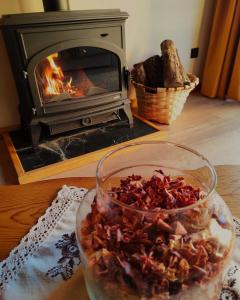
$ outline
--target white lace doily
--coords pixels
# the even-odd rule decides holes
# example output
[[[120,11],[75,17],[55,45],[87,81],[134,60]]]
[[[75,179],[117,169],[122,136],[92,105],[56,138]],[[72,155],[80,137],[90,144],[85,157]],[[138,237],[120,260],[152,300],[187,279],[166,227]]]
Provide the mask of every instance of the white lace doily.
[[[26,300],[61,299],[87,299],[80,293],[82,292],[81,285],[79,280],[83,281],[82,275],[77,279],[77,283],[75,287],[69,287],[64,293],[61,289],[61,297],[55,298],[55,291],[60,289],[64,282],[69,282],[76,274],[77,267],[80,263],[79,253],[76,241],[75,232],[75,215],[81,201],[84,197],[87,191],[86,189],[73,187],[63,186],[53,203],[39,219],[37,223],[21,241],[18,247],[12,250],[8,258],[0,263],[0,294],[4,300]],[[236,247],[222,291],[220,300],[233,300],[240,299],[240,223],[238,219],[234,219],[237,238]]]
[[[0,263],[0,288],[6,299],[43,299],[34,294],[34,292],[28,296],[29,292],[26,287],[18,287],[11,283],[15,281],[25,285],[26,285],[26,277],[23,281],[19,280],[25,271],[29,271],[33,277],[37,277],[37,273],[41,272],[45,274],[50,270],[51,260],[53,263],[53,269],[59,258],[59,251],[56,251],[56,244],[64,234],[71,236],[74,231],[76,210],[79,206],[80,202],[84,197],[87,191],[86,189],[73,187],[64,186],[60,191],[50,207],[46,211],[44,215],[40,217],[36,225],[33,226],[27,235],[23,238],[18,246],[12,250],[8,258],[1,262]],[[40,261],[50,257],[49,263],[45,263]],[[34,263],[33,270],[30,271],[29,262]],[[10,289],[12,285],[16,292],[12,293]],[[23,290],[23,297],[19,294],[19,290]],[[49,246],[49,251],[45,250]],[[27,294],[26,296],[24,290],[26,290]],[[46,277],[42,280],[46,281]],[[52,253],[54,250],[57,253]]]

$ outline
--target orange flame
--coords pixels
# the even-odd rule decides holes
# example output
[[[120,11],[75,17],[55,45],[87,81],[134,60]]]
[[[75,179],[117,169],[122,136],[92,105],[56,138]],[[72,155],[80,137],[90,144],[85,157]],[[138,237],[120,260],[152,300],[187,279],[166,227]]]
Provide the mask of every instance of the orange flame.
[[[54,58],[58,58],[58,53],[54,53],[50,55],[47,57],[47,61],[48,60],[51,67],[54,73],[60,77],[63,77],[63,73],[61,69],[61,67],[58,67],[55,62],[54,59]]]
[[[71,76],[70,78],[65,84],[65,78],[62,70],[60,66],[59,66],[55,63],[54,59],[58,57],[58,53],[53,53],[46,58],[49,63],[49,65],[45,68],[44,72],[44,76],[46,80],[45,93],[45,94],[50,96],[57,95],[58,95],[65,92],[71,94],[75,92],[72,88],[72,80]]]
[[[84,71],[81,69],[79,70],[80,78],[81,78],[78,86],[74,86],[72,77],[66,76],[64,74],[61,67],[56,63],[55,59],[58,58],[58,53],[54,53],[48,56],[47,55],[45,63],[47,59],[47,65],[44,65],[44,69],[41,78],[41,82],[43,82],[43,92],[44,98],[48,99],[54,96],[60,95],[60,94],[64,93],[68,94],[72,97],[80,97],[85,96],[89,88],[89,87],[93,86],[92,82],[88,78]]]

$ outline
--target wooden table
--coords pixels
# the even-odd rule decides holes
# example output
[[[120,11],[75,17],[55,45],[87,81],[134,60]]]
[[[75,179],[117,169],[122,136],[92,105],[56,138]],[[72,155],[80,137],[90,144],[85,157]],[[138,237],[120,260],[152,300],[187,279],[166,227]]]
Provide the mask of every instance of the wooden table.
[[[4,259],[8,254],[10,250],[18,244],[20,240],[36,222],[38,218],[42,215],[51,202],[55,197],[57,192],[63,184],[72,185],[80,187],[91,188],[95,186],[95,178],[64,178],[62,179],[57,179],[32,183],[24,185],[18,185],[0,186],[0,260]],[[224,199],[229,206],[234,216],[239,217],[240,219],[240,166],[216,166],[216,168],[218,179],[217,191]],[[88,298],[84,286],[82,288],[81,299],[84,300]],[[75,284],[79,286],[79,278],[80,274],[77,279],[73,278],[71,284],[74,284],[74,280],[76,280]],[[59,296],[56,295],[56,299],[65,299],[63,295],[59,291]],[[70,299],[75,299],[74,297]]]
[[[66,178],[50,180],[32,183],[24,185],[12,185],[0,186],[0,260],[6,257],[11,249],[17,245],[20,240],[36,222],[38,218],[42,215],[51,202],[55,197],[57,192],[63,184],[72,185],[80,187],[91,188],[95,186],[95,178],[91,178]],[[216,166],[218,178],[217,191],[222,196],[229,206],[234,216],[240,217],[240,166],[227,166]]]

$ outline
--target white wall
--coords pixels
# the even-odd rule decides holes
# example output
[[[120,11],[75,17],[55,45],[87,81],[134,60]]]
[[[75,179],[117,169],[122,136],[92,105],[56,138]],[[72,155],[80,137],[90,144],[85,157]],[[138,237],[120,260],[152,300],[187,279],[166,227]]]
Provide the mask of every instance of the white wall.
[[[190,58],[190,52],[191,48],[198,47],[198,39],[205,0],[183,0],[179,1],[171,0],[151,0],[152,4],[152,19],[150,41],[151,48],[153,53],[158,51],[160,42],[166,39],[170,39],[174,41],[175,45],[178,50],[181,61],[187,71],[192,72],[194,60]]]
[[[98,9],[119,8],[124,11],[128,12],[130,16],[126,23],[126,35],[127,61],[130,68],[133,64],[141,61],[152,55],[160,54],[160,43],[165,39],[172,39],[177,47],[182,63],[188,72],[194,71],[198,76],[201,72],[201,64],[198,64],[198,59],[190,59],[190,52],[191,48],[200,47],[200,53],[205,46],[203,38],[199,45],[201,29],[206,24],[202,24],[203,15],[205,14],[205,3],[208,3],[208,8],[211,13],[211,5],[216,0],[101,0],[90,0],[86,1],[82,0],[69,0],[71,10],[84,9]],[[209,14],[208,19],[212,16]]]
[[[160,53],[160,42],[165,39],[172,39],[175,43],[180,55],[181,60],[187,71],[193,71],[196,75],[200,75],[206,51],[208,36],[210,29],[210,22],[215,0],[101,0],[69,0],[71,10],[120,8],[122,11],[126,11],[131,15],[126,23],[126,37],[127,61],[130,69],[133,64],[144,60],[152,55]],[[19,123],[19,118],[17,110],[18,100],[16,89],[13,80],[5,47],[0,34],[0,62],[1,66],[0,71],[0,127],[10,126]],[[0,0],[0,15],[10,13],[42,11],[42,5],[41,0]],[[200,54],[198,59],[190,59],[190,49],[193,47],[200,47]]]

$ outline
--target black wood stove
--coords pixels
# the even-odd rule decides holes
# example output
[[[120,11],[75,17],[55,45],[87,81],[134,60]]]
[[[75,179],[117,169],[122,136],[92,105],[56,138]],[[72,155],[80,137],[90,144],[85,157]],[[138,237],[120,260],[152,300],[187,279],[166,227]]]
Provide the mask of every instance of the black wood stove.
[[[91,11],[56,11],[37,13],[6,15],[2,17],[2,28],[7,47],[20,100],[19,106],[22,128],[28,132],[34,149],[38,147],[40,137],[45,134],[49,136],[77,129],[83,129],[105,123],[121,120],[125,118],[130,127],[133,123],[127,92],[128,75],[125,57],[125,38],[124,27],[128,14],[119,10],[95,10]],[[51,1],[44,1],[46,8]]]

